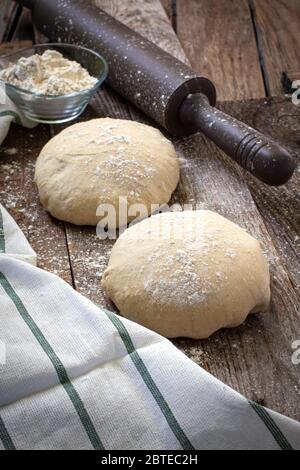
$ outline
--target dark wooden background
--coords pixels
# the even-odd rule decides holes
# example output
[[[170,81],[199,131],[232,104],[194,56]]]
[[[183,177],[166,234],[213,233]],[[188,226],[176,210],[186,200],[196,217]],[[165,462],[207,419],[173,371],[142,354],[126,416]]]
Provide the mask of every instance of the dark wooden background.
[[[173,202],[198,204],[214,210],[238,223],[259,239],[270,262],[272,282],[272,304],[269,312],[263,315],[253,315],[238,329],[221,331],[206,341],[178,339],[173,342],[193,360],[220,379],[251,399],[300,420],[300,366],[292,363],[292,342],[300,338],[299,300],[300,294],[299,239],[299,169],[288,184],[279,188],[271,188],[260,183],[232,163],[210,142],[199,134],[174,143],[182,159],[181,182],[173,197]],[[291,80],[300,80],[300,0],[146,0],[92,0],[102,8],[184,61],[190,62],[194,68],[214,81],[218,90],[219,107],[285,143],[299,161],[300,155],[300,106],[293,105],[282,85],[282,74],[286,73]],[[100,282],[113,242],[97,240],[94,228],[77,227],[54,220],[41,208],[33,181],[35,160],[42,147],[60,127],[39,126],[32,131],[13,126],[0,151],[0,200],[21,226],[39,257],[39,266],[57,274],[74,286],[77,290],[98,303],[113,308],[101,289]],[[0,37],[2,41],[0,52],[7,52],[15,47],[45,40],[32,26],[30,13],[10,0],[0,0]],[[108,116],[149,122],[146,117],[105,86],[95,97],[82,119],[98,116]]]

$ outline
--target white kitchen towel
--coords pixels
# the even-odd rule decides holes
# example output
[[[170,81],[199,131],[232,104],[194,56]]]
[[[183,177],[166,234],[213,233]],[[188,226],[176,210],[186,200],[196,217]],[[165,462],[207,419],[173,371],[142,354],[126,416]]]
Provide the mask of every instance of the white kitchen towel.
[[[5,84],[2,82],[0,82],[0,146],[8,134],[11,123],[15,122],[25,127],[29,128],[33,128],[37,126],[37,123],[30,120],[26,118],[9,97],[5,94]]]
[[[0,286],[0,449],[144,449],[148,450],[207,449],[300,449],[300,424],[249,401],[216,379],[186,357],[166,339],[153,332],[103,309],[79,294],[60,278],[19,259],[20,251],[24,251],[25,259],[30,255],[22,234],[6,228],[12,221],[1,208],[4,227],[1,231]],[[7,256],[6,251],[11,245],[18,257]]]
[[[5,254],[7,256],[22,260],[31,264],[36,265],[37,263],[37,259],[36,254],[31,247],[23,233],[18,226],[12,217],[8,213],[0,203],[0,253]]]

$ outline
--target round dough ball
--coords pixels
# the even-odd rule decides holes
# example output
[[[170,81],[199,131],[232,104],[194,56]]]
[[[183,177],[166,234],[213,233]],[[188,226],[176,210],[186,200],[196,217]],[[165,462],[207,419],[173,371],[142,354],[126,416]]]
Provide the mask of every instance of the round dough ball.
[[[248,234],[245,230],[214,212],[201,210],[200,211],[170,212],[159,214],[130,227],[121,236],[113,247],[108,266],[104,273],[102,283],[108,295],[116,305],[122,315],[167,337],[177,337],[206,338],[219,329],[225,327],[235,327],[243,323],[249,313],[266,310],[270,300],[270,282],[268,265],[258,241]]]
[[[41,202],[46,209],[56,218],[79,225],[97,225],[101,217],[95,214],[100,204],[111,204],[116,210],[116,227],[119,227],[119,197],[127,197],[128,207],[139,202],[147,207],[149,216],[151,212],[151,204],[164,204],[168,202],[179,181],[179,162],[173,145],[156,129],[140,123],[127,120],[104,118],[75,124],[67,128],[50,140],[43,148],[37,160],[35,178]]]

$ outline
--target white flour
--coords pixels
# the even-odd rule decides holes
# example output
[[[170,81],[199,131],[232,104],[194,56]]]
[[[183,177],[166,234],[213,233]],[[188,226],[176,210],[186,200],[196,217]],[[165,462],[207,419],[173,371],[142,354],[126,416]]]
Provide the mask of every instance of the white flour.
[[[20,58],[17,63],[12,64],[8,67],[0,71],[0,79],[21,88],[37,93],[56,96],[88,89],[93,87],[97,81],[97,79],[89,75],[88,71],[75,61],[71,61],[63,57],[63,55],[57,51],[48,49],[41,55],[36,54],[32,56]]]

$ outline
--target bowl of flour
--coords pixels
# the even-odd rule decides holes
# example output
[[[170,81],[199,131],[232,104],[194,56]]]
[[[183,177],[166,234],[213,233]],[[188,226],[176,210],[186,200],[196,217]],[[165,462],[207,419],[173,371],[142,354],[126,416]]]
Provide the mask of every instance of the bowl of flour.
[[[52,124],[67,122],[76,118],[84,111],[92,96],[102,84],[108,74],[108,67],[104,58],[92,50],[76,45],[56,43],[58,44],[50,44],[36,45],[21,49],[17,52],[0,57],[0,87],[26,117],[32,121]]]

